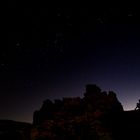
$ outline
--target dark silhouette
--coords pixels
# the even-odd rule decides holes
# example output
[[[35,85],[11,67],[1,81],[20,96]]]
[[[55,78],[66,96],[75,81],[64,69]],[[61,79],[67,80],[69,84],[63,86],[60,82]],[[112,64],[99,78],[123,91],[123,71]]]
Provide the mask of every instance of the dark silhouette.
[[[9,120],[0,120],[0,140],[31,140],[30,137],[31,128],[31,124],[22,122],[18,122]]]
[[[61,100],[56,100],[53,102],[47,99],[43,104],[40,110],[34,112],[33,123],[34,127],[31,134],[34,140],[35,139],[42,139],[44,138],[52,140],[57,139],[63,140],[67,139],[80,140],[86,140],[84,139],[90,140],[94,139],[96,140],[101,139],[105,139],[112,140],[115,136],[115,135],[112,131],[113,119],[114,119],[116,115],[120,114],[123,112],[123,108],[121,104],[118,100],[116,95],[113,91],[109,91],[108,93],[105,91],[102,92],[100,88],[96,85],[88,84],[86,87],[86,91],[83,98],[78,97],[72,98],[64,98]]]
[[[107,92],[102,90],[96,85],[88,84],[86,87],[86,91],[83,98],[78,97],[70,98],[55,99],[54,101],[47,99],[44,101],[42,107],[38,110],[34,112],[33,119],[33,124],[24,123],[11,121],[3,121],[5,120],[0,121],[0,140],[7,140],[11,139],[18,140],[110,140],[133,139],[140,139],[139,129],[140,123],[140,99],[135,110],[129,111],[124,111],[122,106],[117,97],[115,92],[111,91]]]
[[[140,112],[140,98],[139,101],[136,105],[136,106],[135,110],[139,110]]]

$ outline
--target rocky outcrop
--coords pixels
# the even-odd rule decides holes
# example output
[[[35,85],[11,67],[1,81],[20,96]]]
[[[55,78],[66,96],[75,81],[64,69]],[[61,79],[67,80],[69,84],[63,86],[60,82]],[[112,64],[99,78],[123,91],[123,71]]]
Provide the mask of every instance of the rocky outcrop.
[[[92,85],[86,85],[86,91],[83,98],[78,97],[70,98],[64,98],[61,100],[56,100],[52,101],[48,99],[44,101],[42,106],[40,110],[34,112],[33,121],[33,127],[31,131],[31,136],[32,140],[40,140],[44,139],[51,140],[85,140],[95,139],[96,140],[103,139],[112,140],[113,138],[112,128],[114,115],[119,114],[123,112],[123,108],[121,104],[118,100],[115,93],[112,91],[106,92],[101,90],[98,86],[90,84]]]

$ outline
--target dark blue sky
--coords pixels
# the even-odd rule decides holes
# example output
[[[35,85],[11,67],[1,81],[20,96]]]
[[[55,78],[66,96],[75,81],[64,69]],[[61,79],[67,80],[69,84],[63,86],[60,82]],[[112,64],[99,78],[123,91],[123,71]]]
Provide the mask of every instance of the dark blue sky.
[[[134,109],[137,101],[140,97],[140,87],[139,83],[140,79],[140,40],[139,42],[140,34],[140,19],[139,8],[130,6],[122,7],[104,6],[97,5],[99,6],[77,8],[51,7],[37,8],[31,7],[29,8],[21,7],[14,5],[16,6],[9,6],[8,11],[9,16],[8,19],[8,47],[1,47],[0,56],[1,56],[0,69],[0,115],[1,113],[0,119],[10,119],[31,122],[33,113],[37,108],[38,110],[46,98],[52,99],[65,97],[82,96],[85,91],[85,85],[91,83],[96,84],[102,88],[100,89],[108,91],[112,90],[117,93],[119,99],[125,109]]]

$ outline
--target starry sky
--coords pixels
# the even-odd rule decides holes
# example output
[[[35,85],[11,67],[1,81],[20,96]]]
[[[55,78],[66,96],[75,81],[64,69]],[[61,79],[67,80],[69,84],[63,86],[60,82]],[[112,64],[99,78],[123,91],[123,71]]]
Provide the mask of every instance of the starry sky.
[[[66,97],[73,97],[78,96],[83,97],[83,93],[85,92],[85,85],[90,83],[97,84],[103,90],[107,91],[112,90],[117,93],[118,98],[122,104],[125,110],[130,110],[135,108],[137,102],[140,97],[140,26],[140,14],[139,7],[125,6],[94,5],[91,7],[82,6],[84,7],[49,6],[45,5],[36,7],[32,6],[28,7],[20,6],[13,2],[10,2],[8,8],[8,41],[7,39],[8,45],[0,47],[0,119],[10,119],[20,121],[32,122],[32,118],[33,112],[41,107],[43,101],[48,98],[51,99]]]

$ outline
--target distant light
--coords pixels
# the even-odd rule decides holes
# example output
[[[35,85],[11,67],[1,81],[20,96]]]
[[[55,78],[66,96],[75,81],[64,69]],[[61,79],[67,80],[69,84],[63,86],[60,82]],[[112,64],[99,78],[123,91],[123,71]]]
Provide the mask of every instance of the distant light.
[[[16,46],[20,46],[20,43],[17,43]]]

